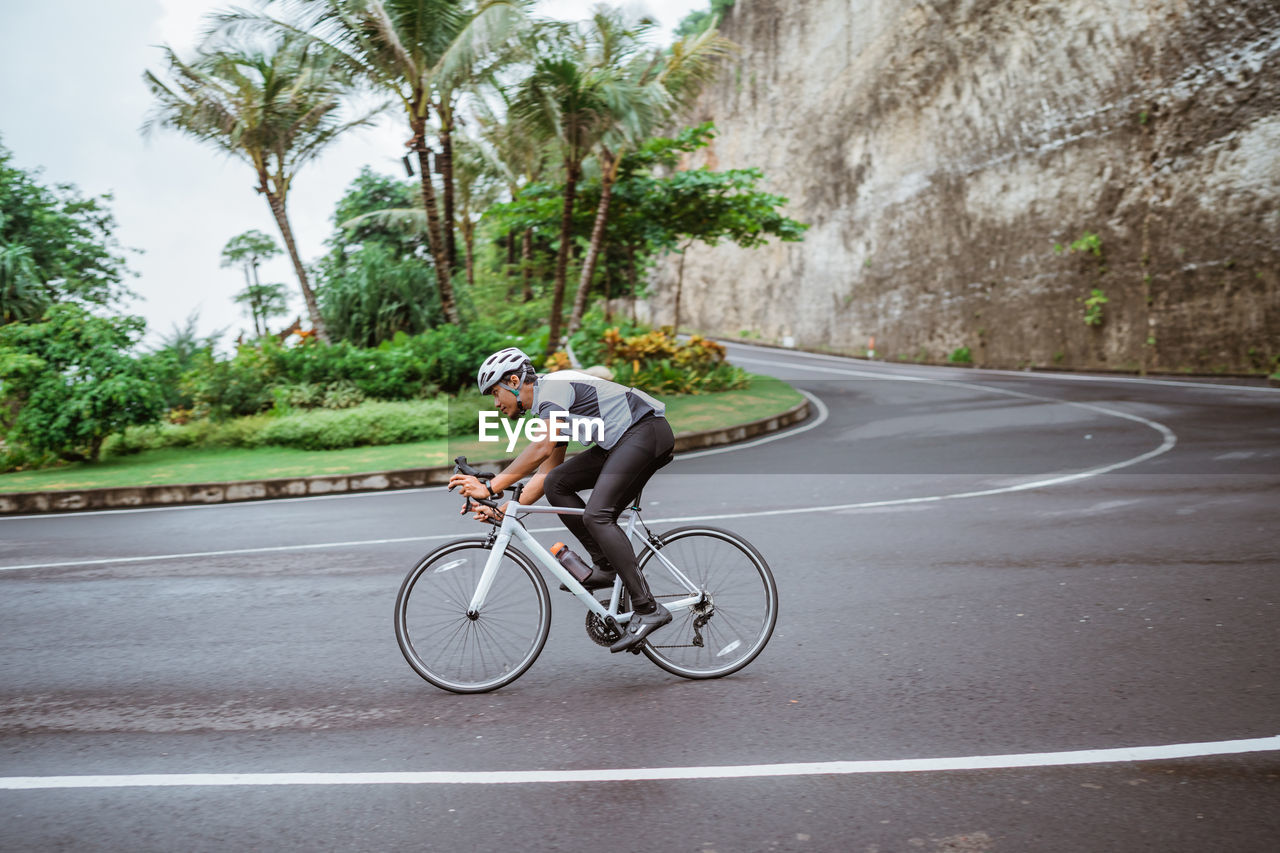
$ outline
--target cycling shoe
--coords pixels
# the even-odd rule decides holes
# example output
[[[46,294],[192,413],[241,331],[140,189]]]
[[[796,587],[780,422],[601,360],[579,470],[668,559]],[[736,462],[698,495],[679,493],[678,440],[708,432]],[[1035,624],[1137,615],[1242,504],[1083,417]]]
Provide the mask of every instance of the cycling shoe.
[[[661,604],[657,604],[655,612],[644,614],[637,614],[633,615],[627,625],[623,637],[610,646],[610,652],[615,653],[631,650],[637,651],[640,644],[644,642],[650,634],[672,621],[672,613]]]

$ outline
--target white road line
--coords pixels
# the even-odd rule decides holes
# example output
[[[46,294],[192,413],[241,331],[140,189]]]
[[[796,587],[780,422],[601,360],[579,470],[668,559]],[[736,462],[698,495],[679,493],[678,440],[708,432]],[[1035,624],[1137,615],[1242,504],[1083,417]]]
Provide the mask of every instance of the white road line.
[[[1184,380],[1156,379],[1143,377],[1090,375],[1069,373],[1005,370],[986,368],[965,368],[965,375],[995,375],[1037,380],[1065,380],[1100,383],[1132,383],[1174,387],[1191,390],[1197,389],[1260,392],[1279,394],[1280,389],[1267,386],[1222,384]],[[755,346],[741,342],[724,341],[731,347],[741,347],[758,353],[775,352],[791,357],[821,360],[845,364],[856,359],[850,357]],[[904,378],[887,371],[895,369],[914,369],[935,372],[959,370],[955,368],[915,365],[903,363],[870,361],[866,363],[879,365],[888,370],[872,374],[878,378]],[[741,360],[730,355],[730,361]],[[940,379],[936,381],[952,381],[947,379]]]
[[[0,777],[0,790],[32,790],[147,787],[194,787],[416,785],[582,783],[759,778],[768,777],[970,771],[1141,762],[1245,754],[1280,750],[1280,736],[1262,738],[1156,746],[1041,753],[956,757],[687,767],[515,771],[440,771],[400,772],[172,774]]]

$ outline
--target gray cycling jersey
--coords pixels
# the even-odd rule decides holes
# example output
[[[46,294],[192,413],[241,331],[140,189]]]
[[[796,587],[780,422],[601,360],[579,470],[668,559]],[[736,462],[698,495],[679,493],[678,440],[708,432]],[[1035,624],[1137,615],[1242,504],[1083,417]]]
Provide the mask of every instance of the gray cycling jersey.
[[[603,449],[610,450],[633,424],[649,413],[664,416],[665,405],[644,392],[573,370],[564,370],[536,377],[531,413],[545,419],[555,412],[565,413],[569,422],[598,417],[603,421],[603,438],[597,442]]]

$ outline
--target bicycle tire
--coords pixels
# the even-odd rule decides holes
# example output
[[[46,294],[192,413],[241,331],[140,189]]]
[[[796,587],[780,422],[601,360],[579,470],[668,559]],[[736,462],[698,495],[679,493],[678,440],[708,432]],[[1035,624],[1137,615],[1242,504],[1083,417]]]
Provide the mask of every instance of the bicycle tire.
[[[551,618],[550,598],[543,578],[526,555],[509,545],[482,610],[472,618],[466,611],[492,549],[483,539],[454,541],[428,554],[408,573],[397,596],[395,607],[395,634],[404,658],[419,676],[439,688],[456,693],[482,693],[508,685],[529,669],[540,654],[549,634]]]
[[[768,642],[776,624],[778,609],[777,585],[765,558],[748,542],[730,531],[706,526],[679,527],[662,535],[660,549],[693,583],[709,594],[712,606],[675,611],[672,623],[654,633],[640,648],[651,661],[668,672],[689,679],[715,679],[739,671],[757,657]],[[639,564],[657,601],[687,597],[688,593],[659,562],[652,550],[645,549]]]

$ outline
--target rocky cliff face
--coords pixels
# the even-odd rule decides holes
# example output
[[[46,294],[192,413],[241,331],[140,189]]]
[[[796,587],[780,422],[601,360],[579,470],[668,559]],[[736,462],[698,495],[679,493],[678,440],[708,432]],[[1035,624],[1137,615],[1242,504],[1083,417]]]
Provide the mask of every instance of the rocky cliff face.
[[[1272,0],[738,0],[721,29],[742,48],[690,118],[717,122],[720,137],[692,165],[764,168],[769,189],[790,197],[789,214],[812,225],[804,242],[750,250],[695,247],[686,259],[682,323],[734,337],[746,329],[808,345],[860,352],[874,335],[880,358],[939,361],[966,346],[977,364],[1239,372],[1268,369],[1280,350],[1280,7]],[[672,261],[657,276],[652,319],[670,323],[676,265]],[[1085,324],[1086,300],[1097,289],[1106,297],[1098,326]],[[1092,233],[1102,254],[1065,248]]]

